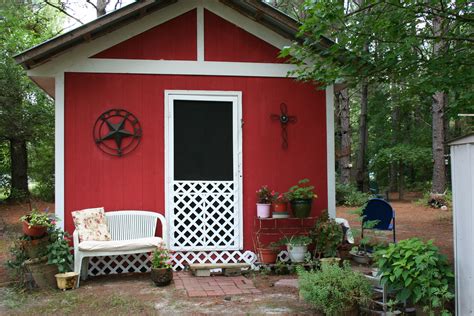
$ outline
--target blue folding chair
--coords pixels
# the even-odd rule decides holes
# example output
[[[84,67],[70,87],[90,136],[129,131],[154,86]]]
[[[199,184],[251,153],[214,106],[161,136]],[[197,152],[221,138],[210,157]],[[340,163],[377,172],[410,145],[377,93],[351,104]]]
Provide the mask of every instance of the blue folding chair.
[[[396,241],[395,218],[395,212],[390,204],[384,200],[379,198],[373,198],[368,201],[364,208],[362,212],[363,219],[362,220],[362,227],[361,234],[363,239],[364,233],[364,229],[380,230],[384,230],[393,231],[393,238],[394,244]],[[364,228],[364,224],[369,221],[377,221],[373,227],[369,228]]]

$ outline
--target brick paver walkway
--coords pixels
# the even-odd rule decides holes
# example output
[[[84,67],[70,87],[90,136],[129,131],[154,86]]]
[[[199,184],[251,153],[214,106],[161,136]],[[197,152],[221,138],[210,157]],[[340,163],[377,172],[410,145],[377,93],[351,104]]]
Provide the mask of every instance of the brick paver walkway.
[[[219,296],[230,295],[253,294],[260,294],[261,292],[254,285],[252,281],[242,276],[234,277],[217,276],[205,277],[195,277],[189,272],[179,272],[174,274],[174,282],[176,289],[184,289],[189,297],[196,297]]]

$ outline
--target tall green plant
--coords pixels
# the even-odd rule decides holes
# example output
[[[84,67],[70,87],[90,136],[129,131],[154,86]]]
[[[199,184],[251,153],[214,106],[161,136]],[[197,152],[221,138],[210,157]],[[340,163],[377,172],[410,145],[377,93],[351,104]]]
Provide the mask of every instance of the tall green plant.
[[[396,291],[396,298],[401,302],[405,303],[409,301],[415,304],[421,304],[424,310],[435,316],[435,311],[441,310],[444,316],[450,314],[445,308],[445,303],[454,297],[452,285],[454,276],[452,271],[445,256],[440,254],[438,248],[433,245],[433,241],[424,242],[417,238],[412,238],[400,241],[396,244],[391,244],[386,248],[377,251],[375,255],[376,263],[379,268],[381,276],[381,282],[388,285],[389,288]]]

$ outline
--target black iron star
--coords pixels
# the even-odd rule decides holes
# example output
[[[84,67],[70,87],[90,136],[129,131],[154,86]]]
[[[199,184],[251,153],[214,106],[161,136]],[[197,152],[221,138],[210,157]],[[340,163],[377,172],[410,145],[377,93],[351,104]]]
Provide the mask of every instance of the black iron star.
[[[133,137],[135,135],[134,134],[126,130],[124,127],[127,117],[124,117],[120,123],[114,124],[110,122],[107,119],[105,122],[109,128],[109,133],[103,137],[99,139],[99,142],[112,139],[115,140],[116,145],[119,150],[122,148],[122,139],[129,137]]]

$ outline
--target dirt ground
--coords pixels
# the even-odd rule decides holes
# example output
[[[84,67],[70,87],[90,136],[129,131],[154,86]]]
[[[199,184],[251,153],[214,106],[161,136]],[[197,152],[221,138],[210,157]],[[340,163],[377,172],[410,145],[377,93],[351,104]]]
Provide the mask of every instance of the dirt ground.
[[[207,315],[211,314],[252,315],[272,314],[277,315],[315,315],[314,310],[307,304],[301,301],[295,288],[274,286],[275,282],[281,279],[295,278],[295,276],[273,276],[260,273],[251,274],[246,277],[253,279],[255,286],[263,292],[257,295],[244,295],[198,298],[189,298],[183,290],[178,290],[172,285],[160,289],[153,285],[148,274],[126,274],[92,278],[82,283],[79,289],[65,292],[53,291],[20,292],[14,289],[14,280],[10,280],[4,265],[8,257],[8,249],[12,239],[19,235],[21,227],[17,218],[30,211],[28,205],[0,205],[0,315],[123,315],[139,314],[144,315]],[[437,246],[452,259],[452,229],[451,212],[445,212],[418,205],[411,202],[391,202],[396,211],[397,229],[397,240],[416,236],[425,240],[434,239]],[[355,216],[349,213],[356,208],[339,207],[336,216],[347,218],[353,227],[357,227]],[[48,207],[54,212],[54,205],[46,203],[35,203],[35,207],[41,209]]]

